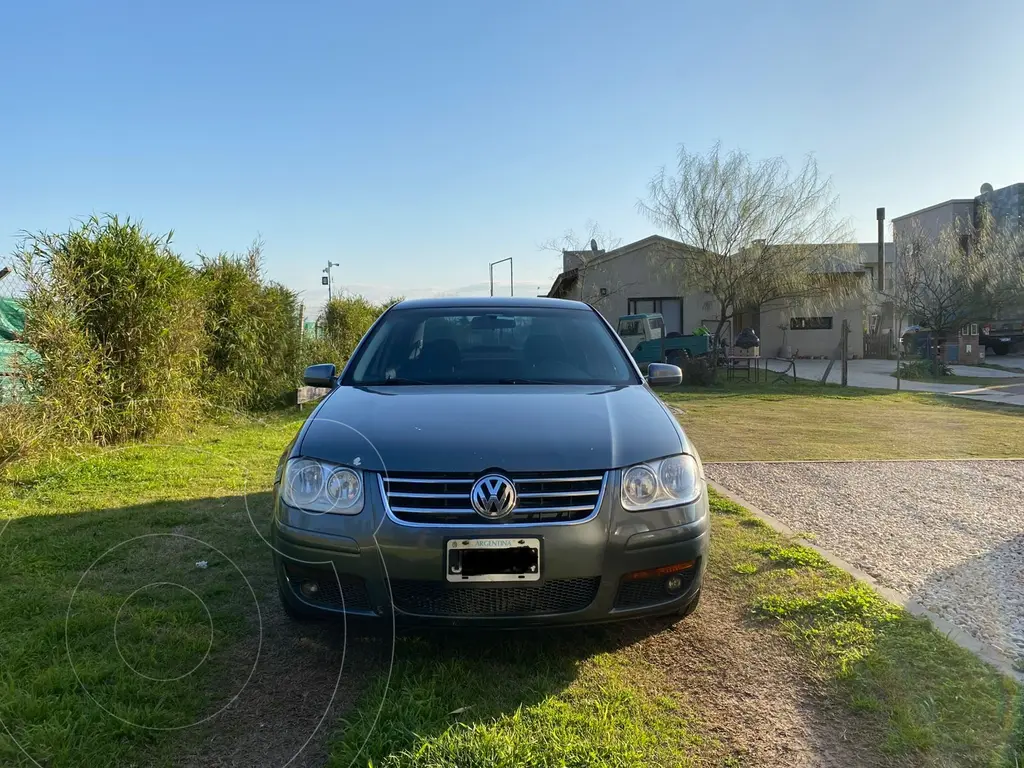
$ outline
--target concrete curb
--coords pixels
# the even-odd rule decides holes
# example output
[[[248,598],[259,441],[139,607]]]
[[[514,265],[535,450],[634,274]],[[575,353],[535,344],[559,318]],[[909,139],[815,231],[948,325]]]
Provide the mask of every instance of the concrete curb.
[[[814,550],[831,564],[870,586],[888,601],[903,607],[914,616],[927,618],[935,629],[962,648],[970,652],[1002,673],[1024,684],[1024,672],[1016,670],[1010,660],[996,648],[979,640],[929,609],[919,602],[879,583],[872,576],[812,542],[801,537],[784,523],[762,511],[742,497],[709,479],[707,484],[721,495],[740,505],[782,535]]]

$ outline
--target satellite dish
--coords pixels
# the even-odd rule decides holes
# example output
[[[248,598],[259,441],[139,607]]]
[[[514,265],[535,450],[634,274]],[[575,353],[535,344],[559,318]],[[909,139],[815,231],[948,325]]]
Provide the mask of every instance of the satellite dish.
[[[994,191],[993,186],[989,183],[986,182],[981,185],[980,189],[980,193],[983,194],[989,193]]]

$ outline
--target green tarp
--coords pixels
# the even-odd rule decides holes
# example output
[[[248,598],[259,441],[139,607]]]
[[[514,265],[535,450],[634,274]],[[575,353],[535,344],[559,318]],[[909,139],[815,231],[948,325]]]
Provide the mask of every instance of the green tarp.
[[[16,299],[0,298],[0,341],[16,341],[20,339],[25,327],[25,312],[22,303]]]
[[[34,350],[19,341],[24,330],[25,314],[23,306],[17,299],[0,298],[0,403],[23,399],[24,393],[22,381],[17,375],[19,365],[38,360],[38,355]]]

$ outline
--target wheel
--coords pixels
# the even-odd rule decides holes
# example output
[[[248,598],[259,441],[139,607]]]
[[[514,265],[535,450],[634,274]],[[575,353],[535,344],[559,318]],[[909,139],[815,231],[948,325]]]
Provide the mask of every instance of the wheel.
[[[1002,356],[1007,355],[1009,351],[1009,347],[1005,345],[1001,345],[1001,346],[992,348],[994,352],[997,356]]]
[[[692,356],[688,349],[677,350],[670,350],[666,355],[666,359],[669,364],[680,365],[686,360],[691,358]]]

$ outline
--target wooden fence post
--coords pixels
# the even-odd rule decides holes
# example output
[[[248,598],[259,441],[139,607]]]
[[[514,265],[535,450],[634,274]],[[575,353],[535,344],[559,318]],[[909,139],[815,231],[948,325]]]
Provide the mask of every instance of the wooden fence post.
[[[841,332],[841,383],[844,388],[848,385],[848,347],[849,321],[844,319],[842,323]]]

